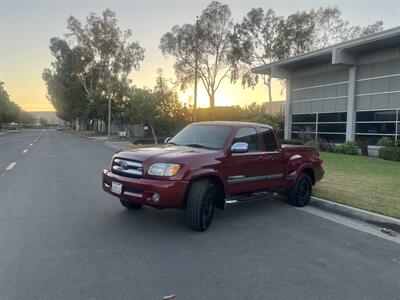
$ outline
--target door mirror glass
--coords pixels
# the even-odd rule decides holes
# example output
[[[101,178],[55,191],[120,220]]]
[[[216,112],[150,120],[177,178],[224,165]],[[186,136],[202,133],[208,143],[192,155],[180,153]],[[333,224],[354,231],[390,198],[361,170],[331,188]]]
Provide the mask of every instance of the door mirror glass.
[[[245,153],[249,151],[248,143],[242,142],[235,142],[231,147],[231,152],[234,153]]]
[[[167,144],[171,139],[172,138],[168,137],[164,140],[164,144]]]

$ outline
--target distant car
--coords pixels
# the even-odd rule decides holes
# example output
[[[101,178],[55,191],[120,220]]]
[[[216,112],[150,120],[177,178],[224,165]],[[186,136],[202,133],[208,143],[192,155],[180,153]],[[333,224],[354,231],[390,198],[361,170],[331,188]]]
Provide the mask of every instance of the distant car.
[[[262,192],[286,189],[289,203],[295,206],[304,206],[309,202],[313,185],[323,177],[323,163],[315,147],[280,145],[274,130],[268,125],[236,122],[204,122],[191,124],[178,133],[174,138],[167,140],[165,146],[149,148],[138,148],[119,152],[113,156],[110,168],[103,170],[103,190],[119,198],[122,205],[129,209],[138,209],[145,205],[161,208],[181,208],[186,210],[188,226],[197,231],[205,231],[210,224],[215,207],[224,208],[226,204],[244,202],[266,197]]]
[[[58,131],[63,131],[63,126],[59,125],[58,125],[56,129]]]

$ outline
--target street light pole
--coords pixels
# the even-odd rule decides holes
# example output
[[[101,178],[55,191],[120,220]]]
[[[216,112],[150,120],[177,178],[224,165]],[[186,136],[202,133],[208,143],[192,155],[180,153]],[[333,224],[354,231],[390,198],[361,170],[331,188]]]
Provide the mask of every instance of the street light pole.
[[[195,69],[194,88],[194,99],[193,116],[192,121],[195,122],[196,122],[196,118],[197,100],[197,91],[198,71],[198,17],[196,17],[195,34]]]
[[[110,81],[109,79],[107,87],[108,103],[108,130],[107,135],[108,139],[110,139],[111,129],[111,94],[110,85]]]

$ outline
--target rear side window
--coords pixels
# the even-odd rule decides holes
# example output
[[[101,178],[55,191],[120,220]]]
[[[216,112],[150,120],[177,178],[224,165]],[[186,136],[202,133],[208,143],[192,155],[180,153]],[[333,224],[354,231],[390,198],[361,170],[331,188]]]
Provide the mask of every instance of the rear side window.
[[[256,129],[251,127],[243,127],[239,128],[234,138],[233,143],[239,142],[243,142],[247,143],[249,148],[249,152],[251,152],[260,151],[261,149]]]
[[[261,134],[266,150],[266,151],[271,152],[276,151],[278,148],[278,146],[275,135],[274,134],[272,129],[268,128],[262,128],[261,130]]]

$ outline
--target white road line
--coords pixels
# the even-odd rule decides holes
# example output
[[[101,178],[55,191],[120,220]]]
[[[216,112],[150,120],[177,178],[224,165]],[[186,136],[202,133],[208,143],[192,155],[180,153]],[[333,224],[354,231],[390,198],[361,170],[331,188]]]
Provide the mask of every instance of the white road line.
[[[28,149],[25,149],[21,152],[24,154],[28,152]]]
[[[28,145],[30,146],[29,147],[33,146],[35,144],[32,143]]]
[[[6,168],[6,170],[10,170],[14,168],[17,163],[18,162],[13,162],[9,164]]]

